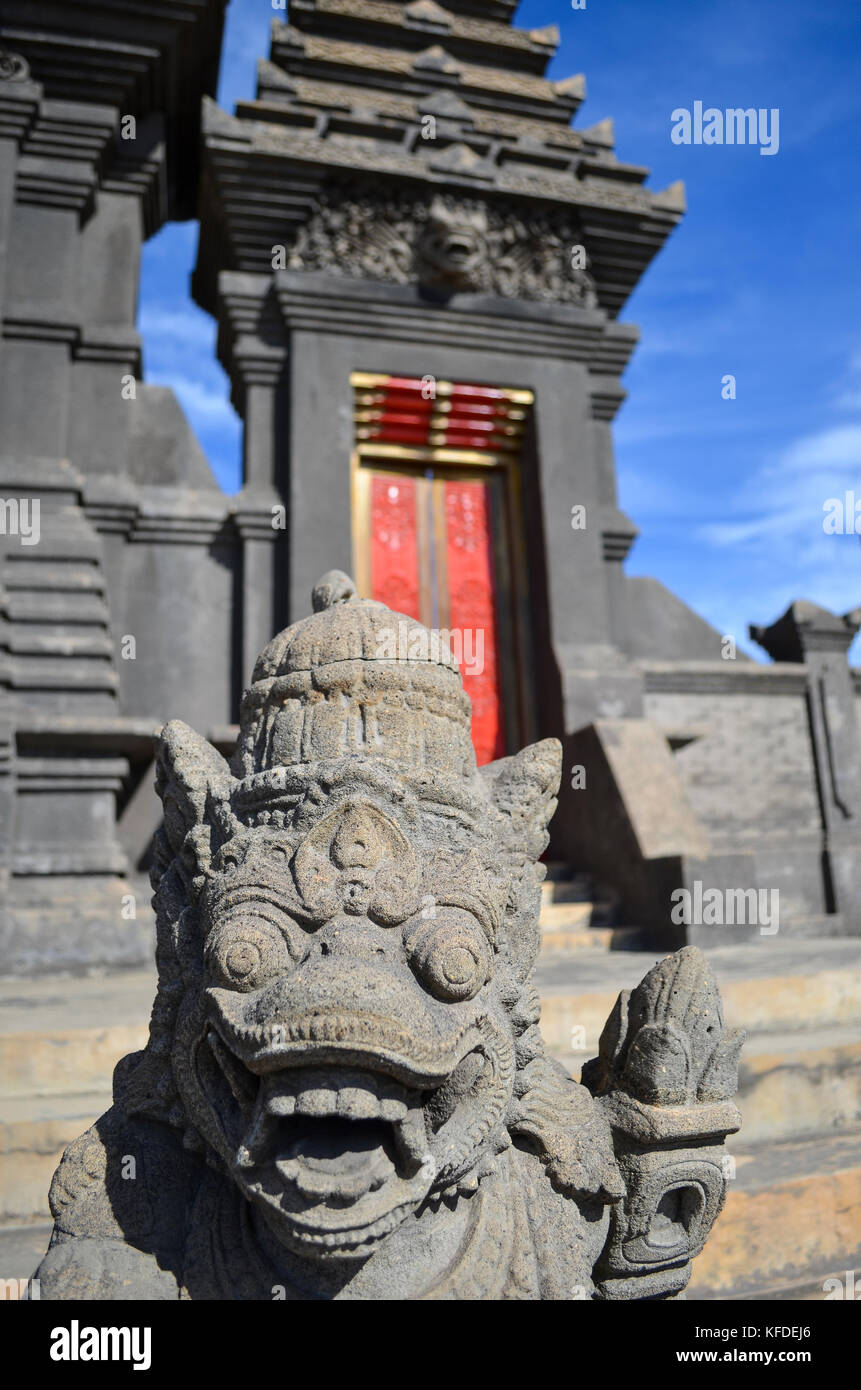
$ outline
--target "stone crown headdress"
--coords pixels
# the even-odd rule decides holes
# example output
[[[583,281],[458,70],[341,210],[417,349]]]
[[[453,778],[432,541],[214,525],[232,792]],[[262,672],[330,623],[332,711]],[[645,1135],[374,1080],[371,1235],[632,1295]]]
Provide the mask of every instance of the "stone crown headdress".
[[[375,758],[439,776],[472,781],[477,771],[470,734],[471,702],[463,689],[459,670],[444,639],[415,620],[395,612],[377,601],[358,598],[352,579],[338,571],[330,571],[313,590],[314,613],[280,633],[261,653],[242,703],[240,737],[234,764],[235,773],[250,783],[261,770],[330,762],[353,755]]]

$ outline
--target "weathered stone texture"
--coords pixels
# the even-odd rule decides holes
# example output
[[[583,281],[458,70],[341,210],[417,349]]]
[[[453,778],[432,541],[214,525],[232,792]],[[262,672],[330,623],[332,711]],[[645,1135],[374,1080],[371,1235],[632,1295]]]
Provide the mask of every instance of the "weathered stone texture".
[[[713,834],[734,844],[743,844],[751,831],[759,834],[766,825],[773,833],[816,832],[820,822],[804,693],[786,694],[771,690],[766,694],[646,693],[645,713],[663,729],[696,729],[701,735],[675,753],[678,770],[697,814]]]
[[[157,783],[165,811],[153,872],[159,936],[159,983],[147,1048],[122,1060],[115,1073],[114,1107],[66,1151],[51,1188],[55,1235],[38,1272],[43,1298],[266,1299],[625,1299],[673,1297],[681,1290],[724,1199],[721,1143],[741,1122],[732,1100],[741,1032],[725,1032],[716,985],[701,953],[690,947],[656,964],[633,994],[622,992],[580,1086],[544,1050],[533,970],[538,951],[541,864],[560,775],[560,744],[550,739],[478,770],[469,736],[470,704],[447,650],[399,661],[381,655],[385,636],[402,616],[358,598],[347,576],[332,572],[314,589],[314,613],[273,640],[261,655],[243,703],[241,737],[231,765],[186,725],[174,720],[161,733]]]

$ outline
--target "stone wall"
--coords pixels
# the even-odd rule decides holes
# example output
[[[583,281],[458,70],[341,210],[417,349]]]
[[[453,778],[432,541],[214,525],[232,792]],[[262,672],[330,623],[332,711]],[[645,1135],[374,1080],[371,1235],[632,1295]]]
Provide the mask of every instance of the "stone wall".
[[[168,218],[192,216],[196,200],[200,98],[216,81],[225,0],[175,8],[144,0],[131,16],[123,3],[85,5],[8,0],[0,20],[0,496],[4,505],[0,546],[0,709],[4,730],[4,887],[0,939],[4,971],[135,963],[151,956],[152,941],[146,894],[133,879],[146,845],[139,833],[131,860],[116,827],[152,757],[152,732],[183,705],[220,724],[232,718],[236,682],[230,665],[232,589],[236,549],[229,536],[229,508],[171,393],[142,386],[141,342],[135,328],[141,246]]]

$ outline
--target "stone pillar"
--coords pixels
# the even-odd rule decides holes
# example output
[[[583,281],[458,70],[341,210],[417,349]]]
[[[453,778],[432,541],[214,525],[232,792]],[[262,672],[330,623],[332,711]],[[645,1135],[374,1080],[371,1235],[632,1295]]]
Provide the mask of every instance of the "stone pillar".
[[[238,501],[235,522],[241,541],[241,600],[242,626],[240,678],[243,689],[250,684],[257,656],[278,630],[277,612],[281,608],[277,570],[277,543],[286,544],[286,531],[279,521],[286,513],[284,506],[274,495],[243,490]]]
[[[861,624],[861,608],[840,617],[805,600],[792,603],[784,615],[769,627],[750,626],[750,634],[775,661],[804,663],[807,673],[807,700],[810,730],[822,819],[826,897],[831,912],[841,915],[843,930],[854,934],[861,931],[861,748],[852,676],[847,661],[848,649]]]
[[[19,148],[37,113],[41,96],[41,87],[30,80],[27,64],[17,55],[0,48],[0,374],[3,368],[3,322],[8,270],[8,259]],[[10,878],[11,852],[14,834],[14,724],[11,716],[10,674],[8,658],[0,654],[2,661],[0,668],[0,956],[6,960],[10,926]],[[0,604],[5,615],[6,599],[0,567]]]
[[[232,671],[224,667],[230,640],[234,566],[229,509],[185,424],[149,400],[148,429],[136,432],[141,347],[135,328],[141,242],[170,218],[195,215],[201,96],[215,87],[225,0],[176,7],[143,5],[130,29],[128,5],[106,0],[95,9],[57,1],[3,0],[0,28],[0,496],[6,511],[0,532],[0,858],[3,969],[16,972],[139,963],[151,953],[149,918],[129,911],[126,860],[116,837],[116,818],[148,753],[159,713],[151,706],[136,723],[120,707],[131,677],[116,639],[139,634],[151,681],[171,697],[162,669],[210,723],[229,719]],[[171,556],[159,569],[162,620],[137,633],[125,610],[146,601],[148,540],[154,533]],[[194,558],[181,560],[190,531]]]
[[[236,501],[235,522],[241,541],[241,635],[240,658],[242,686],[250,684],[257,655],[287,620],[286,572],[290,522],[289,513],[290,471],[286,435],[287,397],[286,373],[288,356],[286,334],[273,301],[270,277],[255,275],[224,275],[220,284],[231,332],[226,362],[232,381],[233,401],[244,420],[243,453],[243,488]]]
[[[7,263],[15,195],[16,176],[19,148],[38,111],[42,88],[30,79],[27,64],[20,56],[0,47],[0,363],[3,355],[2,330],[7,282]]]
[[[15,791],[14,786],[14,729],[10,719],[0,713],[0,957],[6,961],[10,926],[9,916],[10,898],[9,886],[11,862],[11,850],[14,834]],[[0,702],[4,701],[6,694],[0,682]]]

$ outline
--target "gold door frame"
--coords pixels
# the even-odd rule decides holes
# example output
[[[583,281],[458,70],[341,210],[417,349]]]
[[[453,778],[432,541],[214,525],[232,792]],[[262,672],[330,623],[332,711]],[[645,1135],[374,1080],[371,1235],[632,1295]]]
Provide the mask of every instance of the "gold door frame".
[[[361,443],[353,448],[350,461],[352,550],[354,572],[359,593],[371,593],[370,518],[370,481],[373,472],[398,471],[420,475],[429,466],[453,479],[474,479],[484,470],[490,470],[502,478],[506,509],[507,554],[500,555],[498,517],[494,515],[494,552],[498,578],[497,613],[504,602],[506,607],[499,625],[501,639],[507,628],[512,635],[513,652],[500,651],[500,676],[507,747],[511,753],[536,737],[535,696],[530,674],[534,663],[530,617],[528,574],[523,523],[522,470],[519,453],[464,450],[443,447]],[[354,373],[351,382],[354,386],[371,384],[366,374]],[[417,545],[422,545],[421,529],[417,525]],[[445,557],[445,546],[437,545],[437,552]],[[440,615],[439,628],[450,626]],[[431,627],[422,610],[421,621]],[[532,400],[531,391],[520,394]]]

